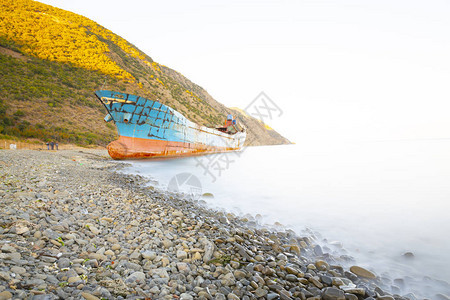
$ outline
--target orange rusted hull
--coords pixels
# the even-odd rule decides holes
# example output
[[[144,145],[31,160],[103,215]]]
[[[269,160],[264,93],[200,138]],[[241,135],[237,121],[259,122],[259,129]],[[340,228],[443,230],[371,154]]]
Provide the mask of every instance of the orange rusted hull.
[[[118,140],[111,142],[107,147],[109,155],[114,159],[118,160],[125,159],[165,158],[172,158],[186,156],[192,156],[239,150],[240,149],[207,146],[199,144],[168,141],[155,140],[132,137],[120,136]]]

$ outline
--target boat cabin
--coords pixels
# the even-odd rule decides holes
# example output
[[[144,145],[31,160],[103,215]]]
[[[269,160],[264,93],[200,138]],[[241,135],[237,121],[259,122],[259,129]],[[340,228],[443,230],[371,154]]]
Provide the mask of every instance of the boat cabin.
[[[217,130],[230,134],[235,134],[236,132],[243,131],[238,129],[236,118],[235,120],[231,114],[228,114],[225,122],[224,127],[220,127],[216,128]]]

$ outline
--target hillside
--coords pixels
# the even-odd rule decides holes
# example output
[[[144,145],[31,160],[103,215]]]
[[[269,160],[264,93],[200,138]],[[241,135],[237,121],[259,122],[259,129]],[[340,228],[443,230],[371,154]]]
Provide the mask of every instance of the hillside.
[[[283,144],[289,141],[257,120],[236,110],[229,109],[212,98],[205,90],[177,72],[154,61],[147,55],[120,37],[94,22],[82,16],[31,0],[3,0],[0,4],[1,11],[0,24],[0,135],[30,139],[47,140],[52,139],[60,142],[75,143],[81,145],[105,145],[116,137],[117,133],[114,125],[102,122],[106,111],[96,99],[93,92],[99,89],[110,89],[135,94],[152,99],[156,99],[176,109],[193,121],[206,126],[215,126],[223,123],[226,114],[231,113],[238,116],[241,122],[248,130],[248,140],[250,145],[275,144]]]

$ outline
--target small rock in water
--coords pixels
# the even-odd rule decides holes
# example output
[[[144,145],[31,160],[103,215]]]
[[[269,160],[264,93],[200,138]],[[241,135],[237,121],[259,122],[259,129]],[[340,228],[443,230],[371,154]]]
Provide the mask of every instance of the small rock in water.
[[[323,255],[323,251],[320,245],[316,245],[314,248],[314,252],[317,256],[321,256]]]
[[[415,257],[413,253],[411,252],[406,252],[402,254],[402,257],[406,259],[413,259]]]
[[[449,296],[442,294],[436,294],[434,298],[440,300],[449,300],[450,298]]]
[[[221,216],[220,215],[219,220],[222,224],[230,224],[230,223],[227,217],[225,216]]]

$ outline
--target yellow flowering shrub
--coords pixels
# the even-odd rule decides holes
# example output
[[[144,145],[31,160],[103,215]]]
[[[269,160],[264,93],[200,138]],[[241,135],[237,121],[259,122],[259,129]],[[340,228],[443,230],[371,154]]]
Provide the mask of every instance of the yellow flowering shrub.
[[[126,53],[136,58],[143,60],[146,64],[150,65],[143,53],[131,45],[127,41],[89,19],[71,12],[30,0],[1,0],[0,5],[0,35],[13,40],[22,46],[21,51],[37,57],[53,61],[66,62],[91,70],[96,70],[126,81],[134,81],[133,76],[121,67],[108,56],[110,50],[105,42],[101,41],[99,37],[111,41],[119,47]]]

